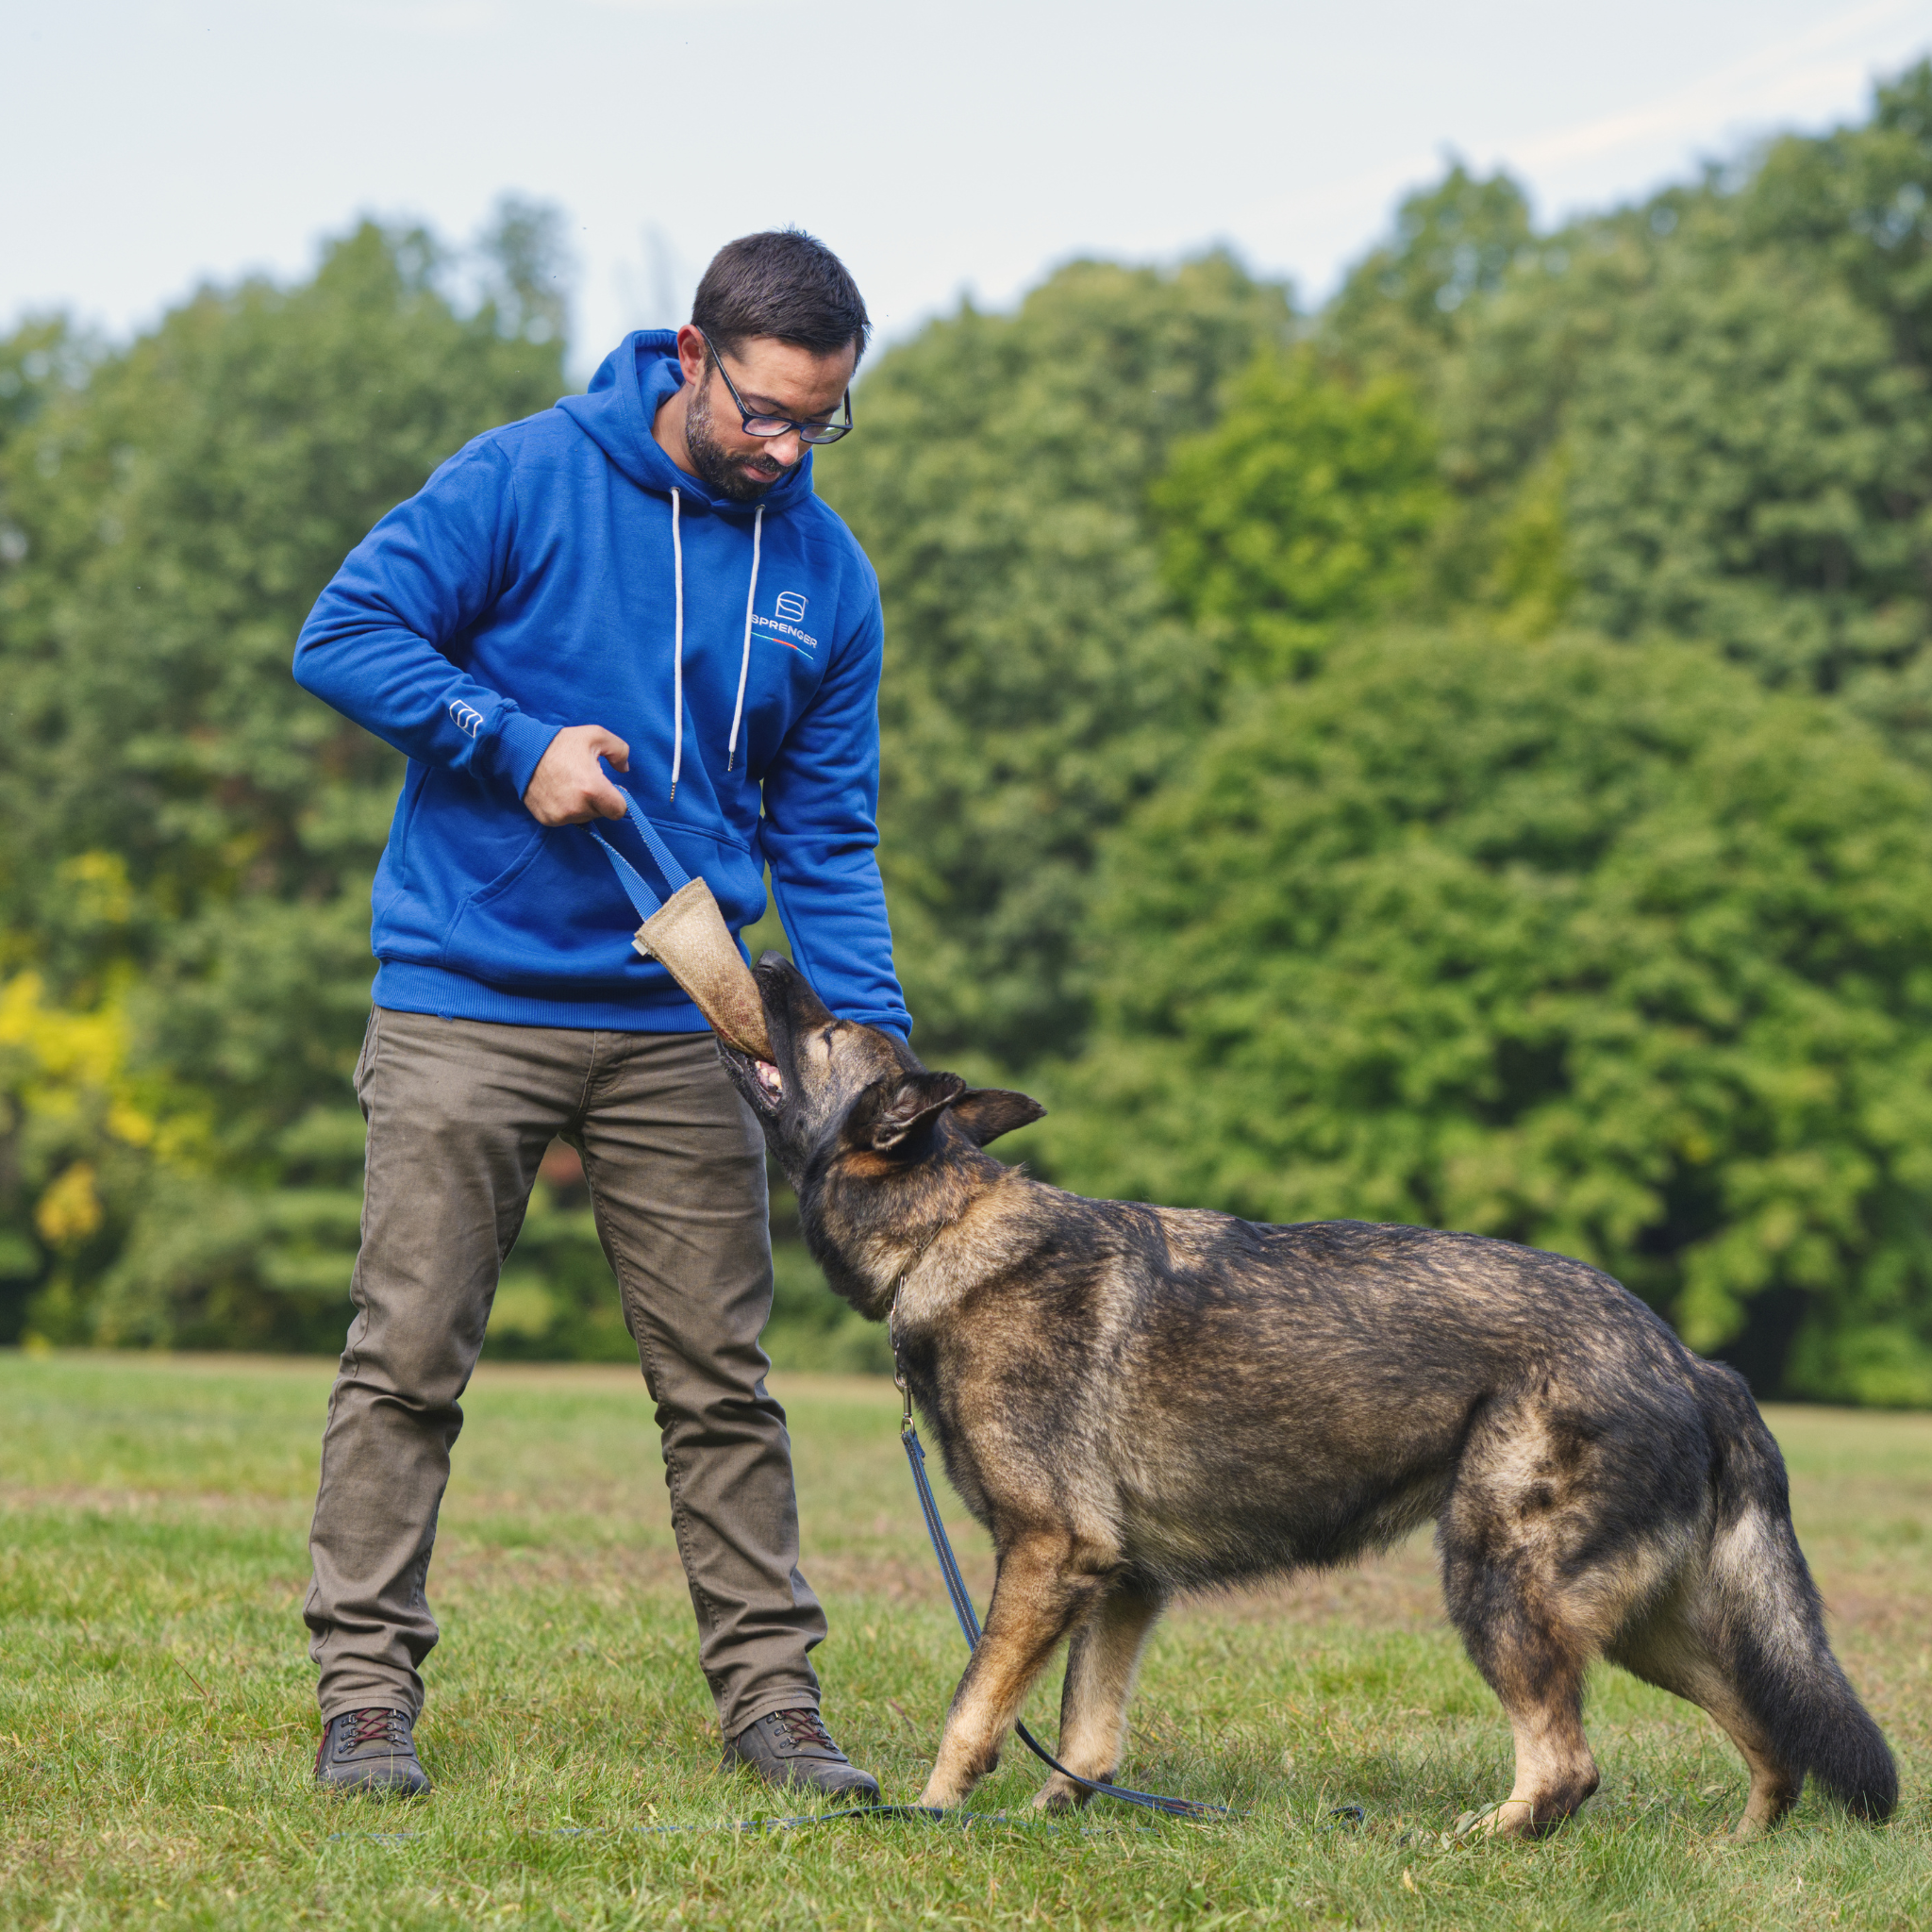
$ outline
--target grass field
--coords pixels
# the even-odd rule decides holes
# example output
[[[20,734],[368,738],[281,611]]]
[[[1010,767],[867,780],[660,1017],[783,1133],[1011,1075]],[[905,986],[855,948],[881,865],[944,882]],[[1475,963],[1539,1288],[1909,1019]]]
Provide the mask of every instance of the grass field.
[[[0,1355],[0,1924],[438,1926],[1388,1925],[1497,1927],[1923,1926],[1932,1922],[1932,1419],[1785,1409],[1771,1418],[1792,1467],[1798,1525],[1830,1604],[1840,1655],[1901,1754],[1906,1800],[1888,1828],[1853,1825],[1812,1797],[1772,1840],[1740,1848],[1726,1840],[1745,1790],[1741,1763],[1698,1712],[1608,1671],[1591,1688],[1591,1726],[1605,1789],[1568,1829],[1538,1845],[1443,1840],[1455,1820],[1507,1790],[1509,1740],[1499,1712],[1442,1623],[1423,1541],[1364,1571],[1181,1610],[1155,1640],[1124,1776],[1243,1808],[1237,1823],[1145,1824],[1103,1806],[1073,1824],[1032,1822],[1038,1770],[1018,1751],[975,1799],[976,1824],[834,1824],[781,1834],[666,1829],[779,1811],[744,1780],[724,1775],[670,1532],[649,1407],[634,1373],[486,1367],[474,1387],[430,1584],[443,1629],[419,1740],[439,1791],[423,1805],[381,1807],[319,1796],[308,1780],[316,1726],[298,1606],[327,1365],[305,1361]],[[887,1384],[796,1377],[779,1382],[793,1421],[808,1570],[833,1617],[819,1660],[834,1731],[898,1800],[917,1794],[963,1654],[920,1533]],[[982,1605],[991,1574],[985,1541],[947,1499]],[[1049,1738],[1058,1683],[1034,1700]]]

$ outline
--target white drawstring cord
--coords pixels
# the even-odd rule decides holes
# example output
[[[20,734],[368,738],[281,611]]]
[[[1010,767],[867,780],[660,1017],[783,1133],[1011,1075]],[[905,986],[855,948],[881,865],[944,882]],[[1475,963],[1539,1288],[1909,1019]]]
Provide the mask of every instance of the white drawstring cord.
[[[675,571],[674,753],[671,778],[671,799],[674,803],[681,770],[683,707],[682,681],[682,658],[684,618],[684,596],[679,516],[681,493],[675,486],[672,491],[672,528]]]
[[[741,721],[751,654],[753,618],[759,566],[761,528],[763,507],[759,506],[756,513],[754,528],[754,550],[746,609],[742,650],[735,709],[727,749],[727,772],[734,768],[735,747]]]

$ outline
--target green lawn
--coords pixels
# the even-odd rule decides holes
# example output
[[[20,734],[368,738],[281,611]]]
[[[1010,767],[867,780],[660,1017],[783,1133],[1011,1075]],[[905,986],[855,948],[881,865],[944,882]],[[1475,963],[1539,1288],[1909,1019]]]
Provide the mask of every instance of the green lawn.
[[[1725,1839],[1745,1790],[1740,1762],[1699,1713],[1609,1672],[1593,1687],[1591,1725],[1605,1789],[1572,1826],[1543,1844],[1442,1842],[1457,1815],[1502,1796],[1509,1780],[1507,1727],[1441,1622],[1423,1541],[1365,1571],[1184,1609],[1157,1637],[1137,1706],[1131,1779],[1242,1807],[1238,1823],[1144,1824],[1108,1805],[1070,1824],[1032,1823],[1039,1771],[1018,1751],[975,1799],[975,1824],[834,1824],[781,1834],[658,1830],[780,1810],[715,1768],[717,1743],[670,1532],[649,1407],[634,1373],[487,1366],[474,1389],[430,1586],[444,1629],[419,1740],[439,1791],[422,1806],[381,1808],[318,1796],[308,1780],[316,1725],[298,1602],[327,1365],[303,1361],[0,1354],[0,1924],[448,1926],[1372,1924],[1490,1927],[1904,1926],[1932,1923],[1932,1418],[1781,1409],[1772,1419],[1792,1466],[1799,1527],[1831,1606],[1840,1652],[1903,1758],[1903,1811],[1882,1830],[1848,1824],[1811,1798],[1770,1842],[1737,1848]],[[865,1379],[777,1378],[794,1424],[808,1572],[830,1607],[834,1635],[818,1654],[833,1728],[897,1800],[917,1794],[963,1654],[919,1529],[889,1386]],[[990,1576],[985,1541],[947,1499],[982,1604]],[[1057,1688],[1035,1700],[1049,1737]]]

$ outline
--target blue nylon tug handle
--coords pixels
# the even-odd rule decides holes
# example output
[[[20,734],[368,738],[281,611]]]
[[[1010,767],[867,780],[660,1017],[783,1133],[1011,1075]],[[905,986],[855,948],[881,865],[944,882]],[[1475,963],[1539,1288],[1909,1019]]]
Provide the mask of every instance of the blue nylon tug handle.
[[[604,850],[618,875],[619,882],[642,923],[660,909],[661,903],[651,891],[642,876],[606,837],[594,821],[586,827]],[[669,896],[690,883],[690,876],[680,866],[658,833],[641,809],[634,795],[625,791],[626,816],[634,823],[667,885]]]

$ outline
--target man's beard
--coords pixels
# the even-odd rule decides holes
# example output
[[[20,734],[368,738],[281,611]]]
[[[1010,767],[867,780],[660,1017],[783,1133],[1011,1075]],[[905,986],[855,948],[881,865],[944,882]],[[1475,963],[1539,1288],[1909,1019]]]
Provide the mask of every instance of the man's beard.
[[[749,459],[729,456],[716,440],[707,387],[698,389],[688,403],[684,428],[687,450],[696,475],[720,495],[736,502],[755,502],[784,475],[784,469],[774,462],[771,475],[747,476],[742,464]],[[773,461],[769,457],[748,460]]]

